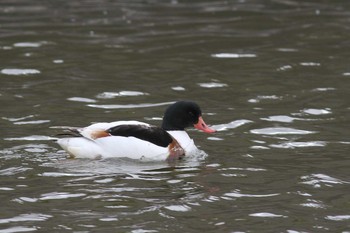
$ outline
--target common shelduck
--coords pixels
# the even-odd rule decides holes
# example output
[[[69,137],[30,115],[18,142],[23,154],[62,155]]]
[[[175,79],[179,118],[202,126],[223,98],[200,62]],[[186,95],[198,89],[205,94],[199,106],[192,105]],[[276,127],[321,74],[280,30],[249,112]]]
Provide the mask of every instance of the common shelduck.
[[[213,133],[215,130],[207,126],[202,117],[202,113],[200,108],[195,102],[189,101],[179,101],[171,105],[166,109],[161,127],[154,126],[149,124],[137,121],[117,121],[109,123],[96,123],[84,128],[69,129],[69,133],[61,134],[69,136],[57,140],[58,144],[74,158],[100,158],[125,157],[133,159],[150,160],[174,160],[179,159],[186,155],[190,155],[197,152],[198,150],[193,141],[185,131],[185,128],[192,126],[206,133]]]

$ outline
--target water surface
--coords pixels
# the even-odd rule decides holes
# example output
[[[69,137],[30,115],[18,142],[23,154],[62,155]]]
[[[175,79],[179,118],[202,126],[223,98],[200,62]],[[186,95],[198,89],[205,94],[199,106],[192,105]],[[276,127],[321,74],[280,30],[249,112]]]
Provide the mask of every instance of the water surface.
[[[350,98],[349,37],[350,3],[344,0],[332,1],[287,1],[283,0],[263,1],[131,1],[50,1],[6,0],[0,2],[0,123],[2,131],[0,154],[0,232],[204,232],[350,232],[349,124]],[[171,103],[182,98],[197,101],[202,108],[206,121],[219,131],[215,134],[209,135],[193,130],[188,131],[196,143],[208,156],[195,159],[186,159],[175,164],[163,162],[149,163],[124,159],[94,160],[72,160],[53,142],[59,126],[84,126],[96,121],[137,120],[160,126],[163,110]]]

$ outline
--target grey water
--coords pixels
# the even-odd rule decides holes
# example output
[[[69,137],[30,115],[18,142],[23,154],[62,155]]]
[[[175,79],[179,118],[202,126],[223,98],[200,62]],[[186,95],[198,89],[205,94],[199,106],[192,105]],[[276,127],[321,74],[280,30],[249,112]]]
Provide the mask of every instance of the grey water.
[[[350,2],[346,0],[328,1],[267,0],[191,1],[170,0],[114,1],[100,0],[66,1],[1,0],[0,5],[0,211],[0,232],[130,232],[134,233],[163,232],[350,232],[350,130]],[[211,125],[219,131],[210,135],[191,129],[187,132],[208,156],[196,159],[185,159],[175,164],[142,162],[125,159],[101,159],[97,160],[69,159],[67,155],[54,141],[58,126],[85,126],[91,123],[124,120],[138,120],[159,126],[165,108],[171,103],[183,99],[194,100],[201,106],[206,123]]]

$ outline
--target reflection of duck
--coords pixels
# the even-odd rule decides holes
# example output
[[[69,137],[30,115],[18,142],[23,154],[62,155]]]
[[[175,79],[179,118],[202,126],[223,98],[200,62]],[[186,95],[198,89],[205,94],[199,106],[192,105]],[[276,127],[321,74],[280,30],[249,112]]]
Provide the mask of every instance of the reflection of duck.
[[[185,131],[185,128],[192,126],[207,133],[213,133],[215,130],[207,126],[203,120],[200,107],[196,103],[189,101],[180,101],[173,104],[166,109],[161,127],[152,126],[146,123],[135,121],[119,121],[108,123],[96,123],[84,128],[76,129],[71,129],[66,135],[70,137],[60,139],[57,141],[60,146],[72,156],[78,158],[91,158],[126,157],[134,159],[157,160],[169,160],[177,159],[189,154],[194,153],[198,150],[193,141]]]

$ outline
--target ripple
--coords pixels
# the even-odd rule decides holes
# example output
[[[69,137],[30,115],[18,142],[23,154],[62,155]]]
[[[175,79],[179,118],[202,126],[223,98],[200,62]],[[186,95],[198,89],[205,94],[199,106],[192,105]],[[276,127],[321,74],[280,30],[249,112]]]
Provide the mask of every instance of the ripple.
[[[320,201],[309,199],[307,200],[310,202],[299,204],[302,206],[311,208],[322,209],[326,208],[326,205],[325,205]]]
[[[321,66],[321,64],[316,62],[301,62],[300,65],[303,66]]]
[[[302,118],[292,117],[284,115],[277,115],[275,116],[270,116],[266,118],[259,118],[262,120],[276,122],[291,123],[296,120],[301,121],[316,121],[319,119],[310,119]],[[295,115],[301,115],[303,114],[296,113],[292,113]]]
[[[291,65],[284,65],[280,67],[276,70],[279,71],[284,71],[289,70],[293,68]]]
[[[230,197],[247,197],[260,198],[276,196],[280,195],[280,193],[264,194],[245,194],[238,192],[240,191],[234,191],[236,192],[226,193],[223,195]]]
[[[17,118],[14,118],[2,117],[2,119],[7,120],[11,122],[19,121],[35,117],[35,115],[30,115],[26,116]]]
[[[299,134],[303,135],[305,134],[309,134],[316,133],[313,131],[309,131],[296,129],[292,128],[282,127],[270,127],[268,128],[255,129],[249,131],[254,134],[271,135],[280,135]]]
[[[281,217],[285,218],[288,216],[273,214],[274,213],[265,212],[261,212],[259,213],[255,213],[249,214],[249,216],[256,217],[272,218],[276,218]]]
[[[250,123],[252,123],[252,121],[244,119],[240,119],[242,120],[237,120],[224,124],[213,125],[212,128],[213,128],[218,131],[223,131],[225,130],[237,128],[243,125]]]
[[[266,169],[258,168],[248,168],[250,167],[246,168],[231,167],[229,168],[223,168],[218,170],[222,170],[224,171],[228,170],[232,170],[247,171],[255,171],[253,172],[258,171],[267,171]]]
[[[8,75],[26,75],[37,74],[42,73],[39,70],[35,69],[23,69],[15,68],[9,69],[11,68],[5,68],[0,71],[0,73]]]
[[[325,219],[326,219],[334,221],[339,221],[350,220],[350,215],[335,215],[331,216],[326,216]]]
[[[52,166],[60,170],[60,172],[46,172],[42,173],[42,176],[51,176],[56,177],[64,176],[81,177],[85,178],[94,176],[95,175],[101,176],[102,175],[123,175],[128,174],[125,179],[135,179],[140,177],[140,172],[150,170],[162,169],[168,165],[164,162],[154,162],[150,163],[124,158],[109,158],[111,159],[93,160],[85,160],[67,159],[63,160],[59,163],[53,163],[49,165]],[[191,165],[191,160],[188,163],[186,159],[185,163]],[[142,178],[147,179],[147,176]]]
[[[31,214],[22,214],[18,216],[10,218],[4,219],[0,219],[0,224],[15,222],[25,222],[40,221],[44,221],[52,217],[51,215],[43,214],[29,213]]]
[[[55,172],[45,172],[41,174],[41,176],[48,177],[79,177],[84,176],[82,177],[91,176],[91,174],[85,173],[71,173]]]
[[[211,57],[220,58],[254,58],[258,56],[255,54],[246,54],[230,53],[220,53],[216,54],[212,54]]]
[[[295,48],[278,48],[277,51],[284,52],[296,52],[299,50]]]
[[[91,103],[96,103],[97,101],[93,99],[81,97],[71,97],[66,100],[78,102]]]
[[[209,82],[207,83],[198,83],[199,86],[205,88],[216,88],[227,87],[228,85],[224,83],[213,82]]]
[[[257,145],[249,147],[252,149],[259,150],[266,150],[271,148],[264,146],[258,146]]]
[[[281,122],[290,123],[293,122],[294,120],[298,120],[301,118],[296,118],[288,116],[282,115],[277,115],[275,116],[270,116],[267,118],[261,118],[259,119],[268,121]]]
[[[14,47],[29,48],[35,48],[40,47],[45,44],[47,44],[47,42],[43,41],[41,42],[20,42],[13,44]]]
[[[138,91],[121,91],[119,92],[104,92],[97,95],[96,97],[102,99],[111,99],[117,97],[134,96],[138,96],[149,95],[149,93],[142,92]]]
[[[25,144],[23,145],[15,146],[10,148],[6,148],[2,150],[0,150],[0,153],[7,154],[5,153],[14,154],[12,153],[17,152],[19,151],[28,149],[37,148],[41,149],[50,148],[48,145],[44,144]]]
[[[185,91],[186,89],[184,87],[180,86],[175,86],[170,88],[173,90],[176,91]]]
[[[82,193],[76,193],[74,194],[66,192],[51,192],[53,193],[48,193],[40,195],[43,196],[38,200],[52,200],[65,199],[79,197],[86,196],[86,194]]]
[[[98,220],[106,222],[114,221],[118,221],[118,219],[113,217],[109,217],[107,218],[101,218]]]
[[[0,49],[5,50],[10,50],[13,48],[10,46],[0,46]]]
[[[305,181],[301,182],[301,183],[310,185],[316,188],[320,188],[322,184],[323,185],[332,187],[332,185],[337,184],[350,184],[350,182],[345,181],[323,174],[313,174],[306,176],[302,176],[301,179]]]
[[[329,108],[325,109],[306,109],[302,110],[302,112],[310,115],[323,115],[330,114],[332,113]]]
[[[57,59],[53,60],[53,63],[56,64],[60,64],[64,63],[64,60],[60,59]]]
[[[10,233],[25,232],[35,231],[39,230],[35,227],[29,227],[19,226],[15,226],[17,227],[12,227],[0,230],[0,233]]]
[[[248,100],[249,103],[258,103],[262,101],[263,100],[278,100],[283,98],[275,95],[260,95],[255,98],[251,99]]]
[[[36,198],[24,197],[21,197],[13,199],[13,201],[18,203],[23,204],[25,202],[34,203],[38,201],[38,199]]]
[[[272,144],[269,146],[276,148],[282,148],[291,149],[295,148],[312,147],[323,147],[327,145],[327,143],[323,141],[311,141],[307,142],[287,142],[279,144]]]
[[[225,140],[223,138],[215,137],[209,137],[206,139],[214,141],[220,141]]]
[[[181,212],[186,212],[191,210],[191,207],[190,207],[186,205],[169,205],[171,206],[167,206],[163,207],[165,208],[172,211]]]
[[[0,191],[13,191],[14,189],[13,188],[5,187],[0,187]],[[0,170],[0,172],[1,172],[1,171]]]
[[[320,92],[331,91],[338,90],[336,88],[330,87],[325,87],[321,88],[316,88],[311,91]]]
[[[35,120],[31,121],[19,121],[12,123],[16,125],[20,125],[35,124],[42,124],[52,122],[49,120]]]
[[[139,229],[135,229],[137,230],[132,230],[131,233],[151,233],[160,232],[157,230],[151,230]]]
[[[3,176],[12,176],[16,174],[22,173],[29,170],[32,170],[32,168],[24,167],[10,167],[12,168],[8,168],[0,170],[0,175]]]
[[[38,135],[33,135],[29,136],[22,137],[10,138],[4,138],[4,140],[11,141],[47,141],[56,140],[57,138],[52,137],[48,136]]]
[[[108,105],[101,105],[91,104],[87,105],[87,106],[95,108],[110,109],[125,109],[142,108],[154,107],[168,105],[175,103],[173,102],[164,102],[162,103],[149,103],[135,104],[117,105],[112,105],[114,104]]]

